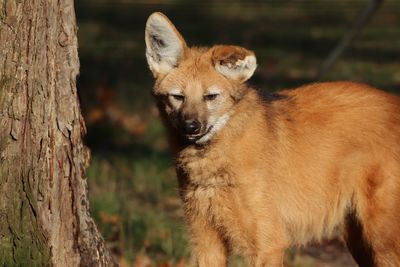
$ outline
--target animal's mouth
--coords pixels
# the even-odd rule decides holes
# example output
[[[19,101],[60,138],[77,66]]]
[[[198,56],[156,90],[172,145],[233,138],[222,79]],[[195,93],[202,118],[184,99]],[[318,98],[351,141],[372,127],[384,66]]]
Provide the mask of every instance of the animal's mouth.
[[[195,142],[203,137],[208,134],[212,130],[213,126],[212,124],[211,126],[209,126],[205,132],[197,134],[186,134],[185,137],[188,141],[193,142]]]

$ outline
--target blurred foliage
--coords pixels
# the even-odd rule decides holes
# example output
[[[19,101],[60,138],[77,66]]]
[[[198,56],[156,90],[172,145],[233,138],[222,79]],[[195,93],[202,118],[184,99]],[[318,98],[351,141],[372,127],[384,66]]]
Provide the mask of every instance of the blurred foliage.
[[[235,44],[244,46],[255,51],[259,66],[250,83],[264,90],[273,91],[281,88],[294,87],[314,80],[319,67],[346,31],[351,27],[360,11],[368,4],[368,0],[289,0],[213,1],[153,0],[145,1],[123,0],[80,0],[75,2],[79,29],[79,47],[81,66],[78,88],[88,129],[86,141],[92,150],[93,158],[88,173],[91,210],[103,235],[122,266],[192,266],[190,251],[177,192],[175,176],[162,125],[159,121],[150,93],[153,81],[144,56],[144,26],[147,18],[153,11],[161,11],[168,15],[186,39],[189,45]],[[372,20],[335,65],[325,80],[348,80],[364,82],[388,91],[400,92],[400,0],[386,0]],[[287,254],[288,266],[317,266],[323,254],[330,266],[352,266],[347,259],[327,259],[316,245],[302,250],[290,249]],[[325,251],[342,246],[327,240],[324,246]],[[234,259],[231,266],[246,266],[242,259]],[[340,255],[330,251],[328,255]]]

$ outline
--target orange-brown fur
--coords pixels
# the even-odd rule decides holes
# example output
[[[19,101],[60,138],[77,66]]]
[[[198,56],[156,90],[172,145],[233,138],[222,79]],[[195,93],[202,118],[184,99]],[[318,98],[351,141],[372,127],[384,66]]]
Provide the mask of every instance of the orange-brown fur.
[[[400,266],[400,218],[400,98],[365,85],[349,82],[317,83],[290,90],[284,90],[263,99],[259,92],[238,81],[227,79],[216,72],[212,63],[222,54],[215,52],[225,48],[219,46],[200,49],[185,47],[185,53],[178,65],[167,74],[157,77],[155,88],[156,97],[169,88],[179,85],[188,95],[199,94],[211,85],[227,91],[230,97],[223,108],[230,111],[231,116],[226,124],[209,142],[199,145],[182,142],[176,129],[170,124],[163,100],[159,100],[160,111],[169,130],[170,139],[174,146],[182,200],[195,254],[200,266],[226,266],[228,256],[232,250],[249,257],[252,266],[281,266],[284,250],[291,245],[298,245],[330,235],[338,227],[343,228],[351,252],[361,266]],[[192,102],[191,109],[195,110],[201,103]],[[210,116],[209,112],[204,111],[200,116]],[[224,50],[223,55],[230,54]]]

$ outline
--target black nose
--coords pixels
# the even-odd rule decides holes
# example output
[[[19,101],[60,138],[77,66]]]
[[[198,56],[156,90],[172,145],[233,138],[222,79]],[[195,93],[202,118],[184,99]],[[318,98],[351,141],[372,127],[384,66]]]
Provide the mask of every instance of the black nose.
[[[198,134],[200,131],[201,125],[199,121],[195,119],[188,119],[190,120],[185,120],[184,123],[183,127],[186,134]]]

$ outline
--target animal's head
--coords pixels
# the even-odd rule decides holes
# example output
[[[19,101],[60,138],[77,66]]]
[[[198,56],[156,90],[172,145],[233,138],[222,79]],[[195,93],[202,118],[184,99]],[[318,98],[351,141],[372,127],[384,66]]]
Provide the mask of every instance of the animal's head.
[[[225,46],[221,45],[208,48],[189,48],[181,35],[167,17],[161,13],[153,13],[148,19],[145,32],[146,50],[146,55],[149,66],[156,80],[153,90],[153,94],[157,99],[165,116],[171,125],[176,128],[187,141],[194,142],[199,144],[207,142],[218,131],[222,128],[229,119],[233,107],[245,93],[247,88],[243,83],[252,76],[256,68],[256,59],[253,52],[237,46]]]

